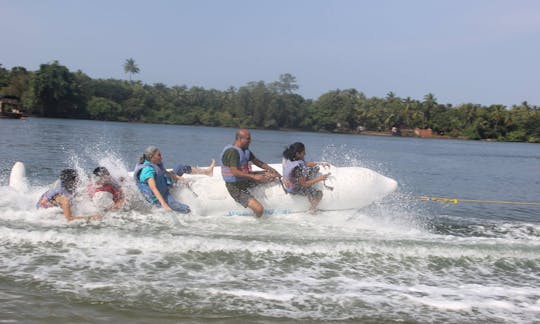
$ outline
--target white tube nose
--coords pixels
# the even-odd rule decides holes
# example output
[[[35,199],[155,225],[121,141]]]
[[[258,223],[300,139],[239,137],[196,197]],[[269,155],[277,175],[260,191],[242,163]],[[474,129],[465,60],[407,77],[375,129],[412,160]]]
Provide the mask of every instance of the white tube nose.
[[[23,163],[18,161],[13,166],[10,174],[9,185],[11,187],[18,191],[23,192],[28,191],[28,186],[26,178],[26,174],[25,167]]]
[[[391,178],[386,177],[386,186],[388,189],[388,193],[394,192],[397,188],[398,184],[397,181]]]
[[[369,190],[373,193],[374,200],[382,199],[382,198],[396,190],[398,185],[396,180],[393,179],[374,172],[375,178]]]

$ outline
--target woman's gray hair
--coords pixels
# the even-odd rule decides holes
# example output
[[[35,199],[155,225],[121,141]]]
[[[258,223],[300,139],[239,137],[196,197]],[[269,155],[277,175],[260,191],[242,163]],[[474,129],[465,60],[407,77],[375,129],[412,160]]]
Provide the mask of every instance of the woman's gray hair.
[[[150,146],[146,148],[142,156],[140,157],[139,162],[140,163],[144,163],[145,160],[151,161],[149,160],[160,150],[156,147],[154,146]]]

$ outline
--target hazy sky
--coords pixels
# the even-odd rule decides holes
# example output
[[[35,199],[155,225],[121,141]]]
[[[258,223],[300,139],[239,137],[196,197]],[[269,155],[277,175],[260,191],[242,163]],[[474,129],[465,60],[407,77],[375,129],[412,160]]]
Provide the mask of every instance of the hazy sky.
[[[128,79],[122,68],[127,58],[133,58],[140,68],[140,73],[133,78],[149,84],[160,82],[170,86],[176,85],[199,86],[224,90],[231,86],[240,87],[251,81],[274,82],[283,72],[296,76],[301,96],[314,99],[329,90],[354,88],[369,96],[384,97],[390,90],[398,96],[422,99],[425,94],[432,92],[440,103],[518,104],[524,101],[540,106],[540,0],[496,0],[364,0],[214,0],[173,1],[57,0],[0,0],[0,64],[9,69],[15,66],[22,66],[34,71],[42,64],[57,60],[72,71],[81,70],[93,78],[109,78]]]

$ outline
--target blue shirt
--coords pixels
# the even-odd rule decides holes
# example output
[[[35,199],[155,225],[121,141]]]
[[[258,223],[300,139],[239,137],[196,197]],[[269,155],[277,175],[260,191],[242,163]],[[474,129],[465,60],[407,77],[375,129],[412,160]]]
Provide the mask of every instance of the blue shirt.
[[[145,183],[146,183],[149,178],[154,178],[156,175],[155,169],[150,166],[146,166],[148,167],[144,167],[141,171],[139,177],[140,182]],[[144,164],[149,164],[150,162],[146,160],[145,160]]]

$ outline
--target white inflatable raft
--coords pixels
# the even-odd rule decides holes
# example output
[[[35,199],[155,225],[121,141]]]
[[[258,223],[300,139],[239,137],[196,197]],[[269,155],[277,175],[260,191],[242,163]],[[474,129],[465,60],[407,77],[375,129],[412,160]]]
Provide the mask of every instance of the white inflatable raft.
[[[315,185],[323,191],[323,197],[318,207],[322,210],[336,210],[359,209],[379,200],[396,190],[397,182],[370,169],[358,167],[338,167],[332,166],[328,168],[320,167],[320,173],[331,173],[325,184],[319,183]],[[213,176],[184,174],[185,178],[191,181],[190,189],[182,185],[172,187],[172,194],[181,202],[189,205],[194,215],[253,215],[252,211],[235,202],[230,196],[222,179],[220,167],[215,167]],[[259,200],[265,208],[265,214],[285,214],[309,211],[310,205],[306,196],[287,194],[278,180],[270,183],[259,185],[251,190],[255,198]],[[25,191],[28,187],[25,175],[25,168],[23,162],[17,162],[12,168],[9,185],[18,191]],[[281,173],[281,164],[270,164],[275,169]]]
[[[322,210],[336,210],[359,209],[381,199],[397,189],[397,182],[370,169],[358,167],[338,167],[332,166],[328,168],[320,167],[320,173],[331,173],[325,184],[319,183],[315,185],[324,193],[318,208]],[[220,167],[214,167],[214,177],[198,175],[183,175],[192,182],[191,189],[181,186],[173,188],[173,194],[178,200],[188,205],[196,215],[212,215],[216,214],[231,215],[253,215],[250,209],[244,207],[234,201],[230,196],[221,177]],[[284,214],[309,211],[310,205],[306,196],[287,194],[279,181],[258,186],[251,190],[254,197],[262,203],[265,208],[265,214]],[[282,169],[281,164],[272,164],[270,165],[280,173]]]

